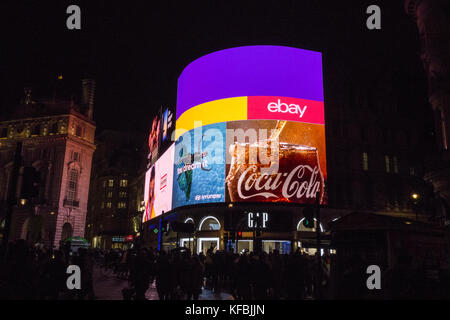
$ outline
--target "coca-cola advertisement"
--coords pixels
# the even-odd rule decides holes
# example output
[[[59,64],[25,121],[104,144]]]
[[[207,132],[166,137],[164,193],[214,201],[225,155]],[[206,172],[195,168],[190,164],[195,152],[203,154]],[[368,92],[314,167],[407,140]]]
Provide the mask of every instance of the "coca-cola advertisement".
[[[227,122],[226,201],[235,202],[282,202],[306,204],[315,203],[317,193],[320,198],[320,204],[327,204],[327,196],[325,188],[327,181],[325,136],[325,126],[321,124],[304,123],[279,120],[247,120]]]

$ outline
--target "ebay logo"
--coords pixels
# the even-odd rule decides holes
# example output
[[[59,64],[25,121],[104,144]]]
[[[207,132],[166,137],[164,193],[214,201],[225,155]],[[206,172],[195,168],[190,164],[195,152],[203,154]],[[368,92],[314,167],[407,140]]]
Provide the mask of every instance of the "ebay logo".
[[[280,98],[279,100],[278,98],[278,102],[270,102],[267,106],[267,110],[270,112],[277,112],[295,114],[299,114],[299,118],[302,118],[307,108],[306,104],[302,109],[299,104],[292,104],[282,103]]]
[[[325,124],[324,113],[324,105],[323,101],[319,101],[304,99],[285,97],[263,96],[247,96],[247,119],[264,120],[282,120],[308,123],[321,124]]]

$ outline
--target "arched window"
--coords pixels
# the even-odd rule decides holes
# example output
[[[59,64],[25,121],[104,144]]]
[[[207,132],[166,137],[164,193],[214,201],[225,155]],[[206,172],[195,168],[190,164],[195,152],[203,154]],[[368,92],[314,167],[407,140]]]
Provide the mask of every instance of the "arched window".
[[[200,231],[211,231],[220,230],[221,226],[220,223],[217,218],[216,218],[212,216],[206,216],[200,221],[199,228]]]
[[[302,223],[305,218],[303,218],[298,222],[297,227],[297,231],[312,232],[316,232],[317,223],[317,219],[314,218],[314,228],[306,228]],[[320,222],[319,224],[321,232],[324,232],[324,229],[322,224]]]
[[[194,222],[193,218],[189,217],[185,219],[184,223],[190,223],[194,224]]]
[[[73,229],[71,224],[67,222],[65,223],[64,224],[62,228],[61,237],[62,242],[63,240],[64,242],[67,238],[72,237],[73,233]]]

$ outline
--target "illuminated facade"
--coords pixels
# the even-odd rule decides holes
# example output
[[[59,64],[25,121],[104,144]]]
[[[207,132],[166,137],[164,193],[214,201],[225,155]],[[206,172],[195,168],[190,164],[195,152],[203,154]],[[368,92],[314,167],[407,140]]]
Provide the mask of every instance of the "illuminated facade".
[[[91,80],[88,85],[90,92],[83,97],[82,101],[79,106],[72,101],[49,100],[45,101],[33,101],[30,90],[26,89],[23,104],[17,107],[10,120],[0,122],[0,198],[2,202],[2,221],[4,218],[8,186],[11,182],[11,174],[16,146],[20,140],[23,144],[22,150],[23,166],[33,166],[37,171],[40,178],[38,197],[26,200],[19,199],[12,216],[10,240],[24,239],[32,243],[40,242],[48,246],[52,244],[59,247],[60,241],[72,236],[84,237],[84,235],[92,157],[95,149],[94,136],[96,127],[92,117],[95,82]]]

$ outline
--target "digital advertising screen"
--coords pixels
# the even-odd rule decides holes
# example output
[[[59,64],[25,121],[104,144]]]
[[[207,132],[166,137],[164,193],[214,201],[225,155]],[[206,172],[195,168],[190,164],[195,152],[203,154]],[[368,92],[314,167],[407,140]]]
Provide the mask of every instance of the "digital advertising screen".
[[[156,173],[155,164],[147,170],[145,177],[144,198],[145,206],[145,210],[142,218],[142,222],[145,222],[155,217],[156,217],[155,208],[155,197],[156,177]]]
[[[173,180],[174,152],[174,144],[172,144],[162,156],[156,161],[155,166],[155,198],[156,196],[155,205],[155,216],[158,216],[165,212],[171,211],[172,207],[172,194]]]
[[[225,160],[226,126],[225,122],[197,128],[184,133],[175,143],[173,197],[173,207],[214,202],[224,202],[225,198]]]
[[[175,129],[174,111],[173,108],[168,107],[166,108],[162,108],[161,116],[160,143],[159,154],[160,156],[173,144],[174,140],[172,135]]]
[[[277,46],[249,46],[222,50],[197,59],[187,66],[179,77],[176,118],[169,108],[161,110],[160,115],[154,119],[148,145],[161,154],[146,174],[146,206],[145,221],[178,207],[206,203],[242,202],[282,202],[302,204],[313,204],[319,195],[319,204],[328,204],[326,189],[327,179],[324,108],[322,78],[322,56],[320,52]],[[175,143],[170,145],[172,132]]]
[[[247,120],[227,122],[227,142],[226,167],[227,177],[226,200],[232,202],[287,202],[303,204],[311,204],[315,202],[317,191],[320,197],[320,203],[326,203],[327,199],[324,188],[327,179],[326,160],[325,131],[324,125],[313,123],[308,123],[279,120]]]
[[[156,160],[158,157],[160,138],[160,124],[161,120],[160,117],[160,113],[153,118],[153,119],[148,139],[148,146],[149,150],[148,159],[148,167],[152,165]]]
[[[225,157],[225,202],[289,202],[303,204],[314,204],[317,194],[321,204],[327,204],[327,195],[325,189],[327,179],[322,64],[322,56],[320,52],[280,46],[248,46],[228,49],[215,52],[197,59],[186,67],[179,78],[176,119],[176,140],[183,138],[185,133],[201,129],[208,132],[207,128],[214,124],[224,126],[226,134]],[[192,176],[189,181],[190,186],[203,183]],[[174,202],[174,207],[183,204],[178,200]]]

